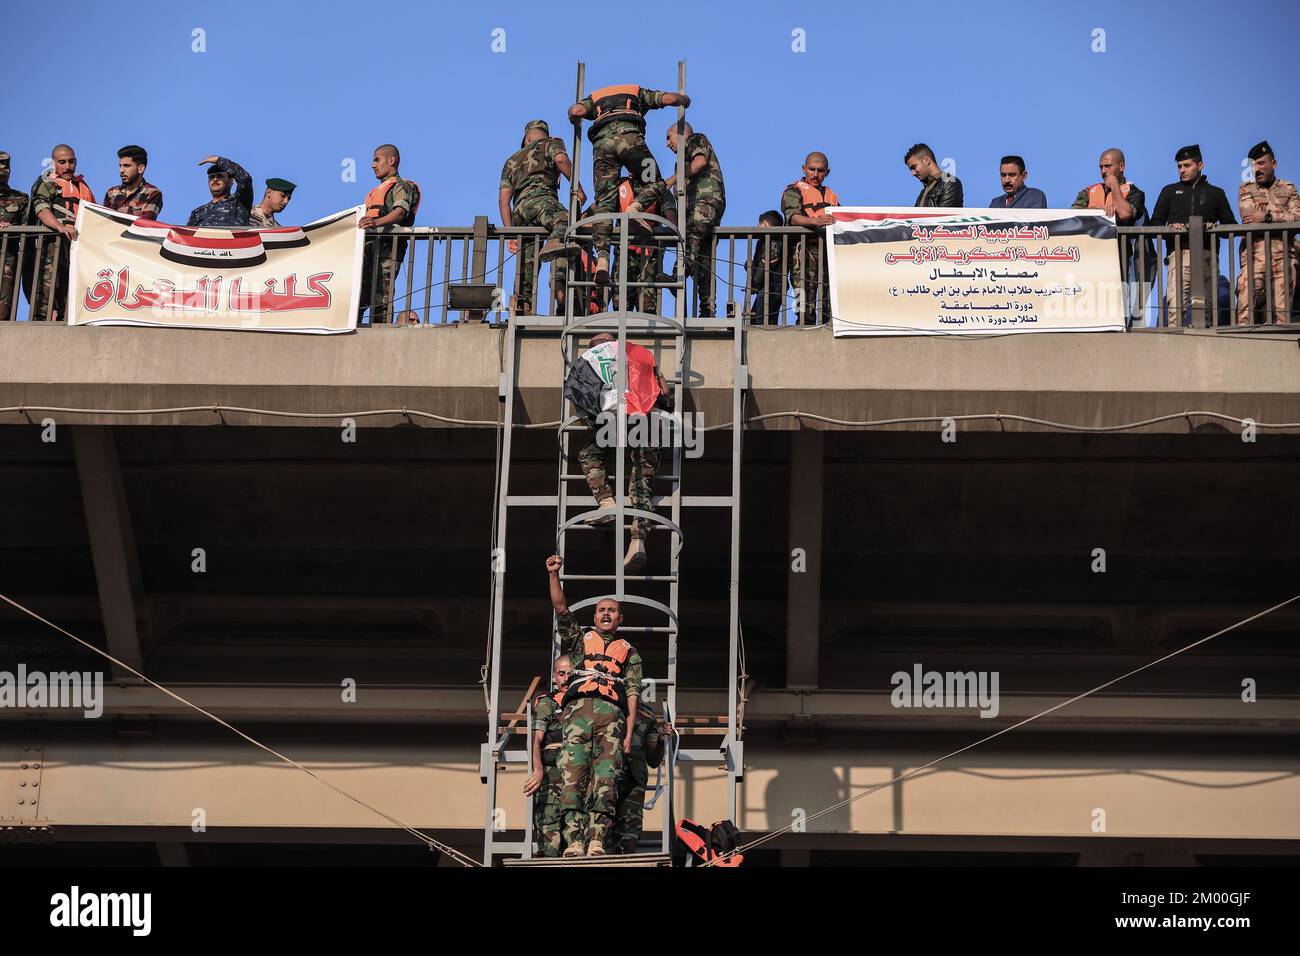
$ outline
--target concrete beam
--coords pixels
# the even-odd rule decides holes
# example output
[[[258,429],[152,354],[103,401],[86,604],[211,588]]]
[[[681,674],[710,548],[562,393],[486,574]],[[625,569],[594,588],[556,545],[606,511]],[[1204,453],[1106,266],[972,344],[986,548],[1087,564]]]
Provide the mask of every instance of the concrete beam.
[[[77,426],[73,431],[73,443],[109,654],[133,668],[141,669],[143,660],[137,614],[137,602],[142,593],[141,573],[113,431],[107,427]],[[127,677],[129,673],[114,665],[114,677]]]
[[[1273,422],[1300,421],[1300,390],[1295,389],[1296,345],[1285,335],[1244,346],[1212,333],[1029,334],[956,342],[946,337],[834,338],[827,329],[754,329],[747,332],[747,357],[752,383],[747,415],[795,410],[848,420],[1002,412],[1083,424],[1112,424],[1197,409]],[[454,418],[496,421],[501,330],[479,324],[376,328],[340,336],[268,335],[247,332],[116,327],[70,327],[47,323],[0,323],[0,407],[24,405],[103,409],[222,404],[332,414],[377,409],[419,409]],[[551,422],[559,405],[563,368],[555,335],[529,334],[520,340],[520,396],[523,422]],[[731,342],[717,337],[691,341],[687,411],[701,411],[707,424],[730,421]],[[337,428],[337,419],[274,418],[253,413],[202,410],[143,418],[63,414],[65,421],[95,423],[317,425]],[[992,421],[962,423],[961,431],[1015,430],[1030,426]],[[1176,419],[1144,430],[1184,435],[1196,422]],[[392,426],[406,420],[400,412],[358,420],[358,425]],[[777,418],[753,427],[784,429],[801,427],[795,418]],[[934,424],[899,423],[889,429],[934,431]],[[22,412],[0,413],[0,424],[28,422]]]

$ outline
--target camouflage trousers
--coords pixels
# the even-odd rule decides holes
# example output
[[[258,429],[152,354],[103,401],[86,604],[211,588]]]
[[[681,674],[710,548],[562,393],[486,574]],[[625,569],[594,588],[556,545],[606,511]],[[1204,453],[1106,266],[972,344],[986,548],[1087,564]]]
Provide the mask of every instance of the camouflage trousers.
[[[387,324],[393,322],[394,290],[397,276],[406,253],[407,240],[403,238],[382,237],[365,241],[358,322],[368,305],[372,325]],[[379,256],[377,267],[375,259]]]
[[[611,840],[610,852],[621,854],[636,854],[643,829],[644,805],[646,785],[633,779],[630,774],[625,773],[619,778],[618,797]]]
[[[0,268],[0,321],[16,318],[13,313],[15,293],[18,286],[16,270],[17,266],[17,257],[14,252],[4,255],[3,264]]]
[[[22,287],[31,306],[29,319],[33,321],[43,321],[48,317],[52,319],[64,319],[67,301],[69,266],[70,243],[66,238],[56,237],[43,242],[39,257],[35,256],[33,247],[26,250],[27,260],[23,270]]]
[[[563,240],[568,224],[568,214],[555,195],[546,192],[523,196],[512,212],[514,225],[542,227],[549,229],[548,240]],[[517,292],[519,299],[526,300],[535,307],[536,303],[533,298],[537,244],[532,237],[520,238]],[[566,270],[566,261],[563,256],[552,260],[552,283],[557,289],[562,283],[561,278]]]
[[[1200,326],[1209,324],[1212,305],[1216,300],[1217,272],[1214,256],[1208,251],[1203,253],[1201,287],[1197,289],[1192,287],[1192,261],[1190,249],[1185,248],[1167,257],[1167,281],[1165,293],[1165,302],[1167,314],[1167,326],[1175,328],[1194,325]]]
[[[617,795],[617,784],[624,757],[622,748],[626,719],[623,709],[613,702],[587,697],[570,701],[563,713],[565,743],[556,764],[562,779],[560,804],[563,820],[563,845],[583,844],[585,840],[607,842],[612,827]]]
[[[627,278],[628,282],[653,282],[660,269],[662,258],[662,250],[655,246],[629,246]],[[659,314],[659,300],[658,289],[642,287],[628,289],[629,299],[636,304],[637,310],[651,314]]]
[[[610,213],[618,211],[618,186],[622,169],[626,167],[636,192],[635,198],[646,210],[654,203],[666,205],[669,194],[653,156],[646,144],[642,133],[626,123],[614,123],[599,132],[593,143],[592,167],[595,192],[594,213]],[[593,225],[592,230],[596,253],[608,252],[613,234],[613,222],[603,221]]]
[[[686,225],[686,272],[694,282],[699,308],[698,315],[702,317],[712,317],[716,315],[715,289],[715,273],[713,261],[713,232],[721,222],[725,209],[725,203],[701,199],[693,203],[688,210]]]
[[[804,252],[800,255],[797,243],[792,247],[790,274],[795,297],[795,303],[799,308],[797,321],[802,324],[817,324],[818,275],[820,270],[820,316],[823,323],[829,322],[831,317],[831,305],[828,269],[824,254],[824,242],[819,235],[810,234],[803,242]]]
[[[1249,243],[1243,242],[1240,257],[1241,267],[1237,282],[1238,305],[1237,310],[1237,324],[1253,324],[1255,310],[1264,313],[1265,323],[1289,322],[1291,299],[1295,289],[1297,261],[1289,248],[1275,239],[1270,257],[1264,241],[1257,240],[1252,251]],[[1273,308],[1269,311],[1267,286],[1271,281]],[[1251,281],[1253,267],[1253,289]],[[1248,267],[1248,259],[1253,261]]]
[[[653,512],[653,498],[652,482],[659,465],[659,449],[647,447],[628,447],[628,498],[632,508]],[[609,482],[609,473],[614,471],[613,462],[614,449],[605,447],[594,441],[582,448],[579,454],[579,462],[591,492],[597,502],[614,497],[614,492]],[[631,538],[643,540],[646,536],[648,522],[634,516],[631,523]]]
[[[542,785],[533,797],[533,829],[538,855],[544,857],[559,857],[562,849],[562,819],[560,803],[562,784],[560,771],[557,766],[544,766],[544,773]]]

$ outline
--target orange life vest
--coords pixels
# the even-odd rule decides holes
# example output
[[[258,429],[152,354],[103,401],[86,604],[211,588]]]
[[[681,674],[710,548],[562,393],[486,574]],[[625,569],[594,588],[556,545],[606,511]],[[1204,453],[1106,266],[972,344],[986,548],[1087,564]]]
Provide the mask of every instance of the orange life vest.
[[[1088,209],[1104,209],[1108,216],[1115,216],[1115,203],[1114,196],[1105,190],[1104,184],[1099,183],[1089,186],[1087,191],[1088,199]],[[1132,185],[1128,181],[1120,185],[1120,194],[1127,199]]]
[[[625,709],[627,704],[624,682],[624,667],[632,648],[628,642],[620,638],[607,642],[595,630],[585,632],[583,639],[583,662],[581,668],[573,670],[564,699],[566,703],[586,696],[608,700]]]
[[[732,834],[735,828],[727,821],[710,827],[706,827],[687,818],[683,818],[677,822],[675,829],[677,836],[692,854],[703,863],[714,861],[713,865],[723,867],[739,867],[744,859],[743,854],[735,853],[723,859],[727,850],[722,850],[714,846],[714,827],[730,826]],[[731,844],[735,841],[725,841]]]
[[[793,184],[800,191],[801,203],[801,215],[812,216],[820,213],[826,208],[840,205],[838,197],[829,187],[824,186],[819,189],[802,179]]]
[[[635,200],[635,192],[632,186],[630,178],[625,177],[619,181],[618,193],[619,211],[626,212],[631,203]],[[649,231],[636,220],[632,220],[629,227],[632,232],[645,233]],[[632,246],[633,250],[641,254],[647,254],[652,251],[651,247],[641,246]],[[656,201],[643,211],[653,214],[658,214],[658,202]]]
[[[383,181],[368,192],[365,201],[365,216],[377,218],[385,214],[384,210],[387,194],[399,180],[400,176],[394,176]],[[411,180],[401,180],[412,187],[412,206],[408,214],[400,225],[408,227],[413,226],[420,201],[420,188]]]
[[[595,115],[589,133],[589,137],[594,137],[595,132],[606,123],[616,120],[626,121],[638,126],[641,131],[645,130],[644,116],[640,109],[640,100],[641,86],[634,84],[620,84],[601,88],[593,92],[591,96]]]
[[[71,180],[66,180],[55,177],[51,180],[59,187],[61,196],[64,201],[62,206],[75,216],[81,201],[95,203],[95,198],[91,190],[86,186],[82,177],[78,175]]]

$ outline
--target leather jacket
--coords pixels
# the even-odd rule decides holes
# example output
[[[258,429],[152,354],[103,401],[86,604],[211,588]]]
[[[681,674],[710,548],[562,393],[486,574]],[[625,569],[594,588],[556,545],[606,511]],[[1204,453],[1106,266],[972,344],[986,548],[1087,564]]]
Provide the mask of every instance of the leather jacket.
[[[940,207],[959,208],[964,205],[963,190],[960,180],[954,176],[941,176],[940,180],[931,188],[929,194],[925,196],[925,187],[922,188],[922,193],[918,196],[915,206],[920,207]]]

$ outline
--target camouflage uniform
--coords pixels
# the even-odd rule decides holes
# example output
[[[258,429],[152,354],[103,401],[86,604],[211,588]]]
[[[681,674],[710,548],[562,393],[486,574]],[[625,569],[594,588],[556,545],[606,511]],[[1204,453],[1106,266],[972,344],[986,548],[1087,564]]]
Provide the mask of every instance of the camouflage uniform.
[[[1287,300],[1295,291],[1297,262],[1289,240],[1293,234],[1274,234],[1270,243],[1260,234],[1242,239],[1240,256],[1241,268],[1237,283],[1238,301],[1237,324],[1253,324],[1255,307],[1265,314],[1268,310],[1268,300],[1265,285],[1270,269],[1273,289],[1273,316],[1265,315],[1265,322],[1288,322]],[[1257,210],[1267,210],[1275,223],[1300,221],[1300,197],[1294,184],[1276,177],[1268,187],[1253,182],[1243,183],[1239,188],[1239,211],[1244,220],[1245,213]],[[1253,289],[1249,289],[1251,275],[1247,263],[1248,258],[1253,258]],[[1271,267],[1268,250],[1271,244]],[[1286,263],[1290,251],[1290,261]]]
[[[588,135],[593,147],[592,165],[595,194],[594,213],[610,213],[618,211],[617,193],[621,170],[626,167],[634,183],[641,183],[635,198],[644,210],[656,202],[665,203],[668,191],[653,156],[646,144],[644,136],[644,114],[650,110],[663,108],[663,92],[640,88],[631,106],[639,115],[638,119],[610,118],[593,125]],[[607,253],[611,244],[613,225],[609,220],[594,224],[592,230],[596,254]],[[588,119],[596,116],[593,98],[590,94],[578,103],[585,108]]]
[[[33,268],[25,267],[23,278],[24,290],[31,305],[29,319],[37,321],[45,320],[48,309],[51,318],[64,318],[63,311],[66,305],[71,243],[65,236],[55,234],[44,239],[38,263],[32,258]],[[58,179],[41,175],[33,186],[30,208],[32,221],[39,224],[39,213],[49,209],[59,222],[74,223],[80,200],[64,198]]]
[[[567,846],[590,840],[608,845],[616,806],[618,775],[623,763],[622,743],[626,727],[625,707],[603,698],[570,696],[585,680],[576,671],[570,681],[563,711],[565,742],[557,762],[562,778],[561,806],[563,817],[563,842]],[[583,631],[569,612],[556,616],[562,652],[568,655],[578,669],[579,662],[584,661]],[[624,690],[627,696],[638,696],[643,672],[642,660],[632,647],[624,666]]]
[[[135,189],[129,191],[121,185],[110,188],[106,194],[104,205],[113,210],[130,216],[158,221],[160,217],[163,204],[163,197],[160,189],[142,180]]]
[[[687,138],[684,162],[688,167],[696,156],[705,156],[706,166],[698,175],[687,180],[686,191],[687,214],[686,221],[686,246],[687,272],[694,280],[699,301],[699,315],[709,317],[715,315],[713,256],[713,232],[722,220],[726,205],[724,184],[720,164],[710,142],[704,134],[695,131]]]
[[[639,702],[630,751],[625,756],[623,772],[619,778],[618,799],[613,830],[611,852],[622,854],[634,854],[637,850],[643,827],[644,803],[649,777],[647,753],[657,748],[661,732],[653,710],[648,704]]]
[[[367,238],[365,242],[360,301],[360,312],[369,305],[372,325],[390,323],[396,279],[407,250],[406,237],[378,236]],[[383,209],[375,215],[379,219],[399,208],[405,210],[406,216],[399,225],[406,227],[413,225],[412,209],[414,205],[414,190],[409,182],[397,176],[397,183],[385,193]],[[380,257],[378,261],[378,288],[371,296],[377,249]]]
[[[264,213],[259,205],[255,205],[250,209],[249,218],[249,226],[255,228],[279,228],[280,225],[273,214]]]
[[[652,493],[652,480],[659,466],[660,454],[658,449],[651,447],[636,447],[628,446],[628,497],[632,508],[653,512]],[[613,497],[614,493],[608,479],[610,471],[614,471],[613,459],[614,449],[602,447],[594,440],[579,451],[579,462],[591,492],[597,502]],[[631,537],[635,539],[645,539],[647,531],[646,524],[640,517],[633,517],[631,524]]]
[[[5,184],[0,186],[0,245],[4,243],[2,270],[0,274],[0,321],[10,319],[16,283],[17,256],[21,238],[18,234],[7,236],[8,242],[4,244],[5,236],[4,227],[25,225],[28,202],[28,195],[8,187],[10,158],[8,153],[0,152],[0,180]]]
[[[209,169],[225,172],[237,186],[235,194],[216,201],[210,201],[194,209],[187,220],[187,227],[199,227],[237,228],[249,226],[249,211],[252,205],[252,180],[250,174],[239,164],[227,158],[219,157]]]
[[[823,255],[824,239],[822,229],[810,229],[807,237],[803,239],[804,255],[799,256],[799,242],[792,242],[788,253],[792,286],[796,293],[803,289],[803,307],[797,320],[805,324],[815,324],[817,315],[818,283],[818,271],[821,273],[820,292],[822,321],[830,321],[831,304],[828,269]],[[780,209],[786,224],[791,225],[791,215],[804,214],[804,200],[797,184],[788,185],[782,195]],[[802,238],[793,236],[789,239]]]
[[[557,157],[567,154],[564,144],[557,136],[538,140],[518,150],[506,160],[501,173],[500,189],[511,189],[512,217],[514,225],[542,227],[550,230],[547,239],[562,241],[568,224],[568,214],[558,198],[560,172],[556,162]],[[537,306],[533,299],[535,244],[531,238],[520,238],[520,261],[517,270],[517,296]],[[564,259],[554,259],[553,271],[557,280],[564,270]]]
[[[559,857],[562,847],[562,820],[560,807],[561,775],[556,764],[563,737],[560,707],[553,694],[541,694],[535,698],[533,706],[533,729],[544,733],[542,756],[543,782],[533,798],[533,829],[539,855],[545,857]]]

